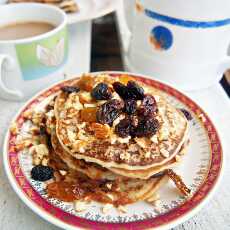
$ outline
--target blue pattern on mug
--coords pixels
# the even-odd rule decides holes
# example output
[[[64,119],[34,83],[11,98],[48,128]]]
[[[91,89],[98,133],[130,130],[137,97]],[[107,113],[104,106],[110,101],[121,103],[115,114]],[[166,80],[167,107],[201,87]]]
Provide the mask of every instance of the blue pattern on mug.
[[[156,26],[151,30],[150,37],[150,43],[156,48],[154,49],[161,50],[167,50],[172,46],[173,42],[173,37],[172,33],[168,28],[161,26]]]

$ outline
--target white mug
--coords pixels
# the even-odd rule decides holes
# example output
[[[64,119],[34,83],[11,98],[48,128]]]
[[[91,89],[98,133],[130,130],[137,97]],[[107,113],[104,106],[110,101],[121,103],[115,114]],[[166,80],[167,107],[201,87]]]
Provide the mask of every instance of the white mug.
[[[22,3],[18,4],[0,5],[0,27],[13,23],[27,22],[46,22],[56,26],[52,30],[37,36],[14,40],[0,40],[0,97],[9,100],[22,100],[29,97],[39,90],[64,78],[63,75],[63,68],[67,60],[68,54],[68,40],[66,24],[66,15],[62,11],[55,7],[42,4],[32,3]]]
[[[196,0],[192,1],[174,0],[172,4],[171,0],[123,0],[126,21],[123,22],[126,33],[127,41],[124,47],[124,55],[126,70],[134,72],[139,72],[167,82],[183,90],[192,90],[206,88],[214,84],[220,80],[225,70],[230,67],[230,58],[227,53],[230,42],[230,0]]]

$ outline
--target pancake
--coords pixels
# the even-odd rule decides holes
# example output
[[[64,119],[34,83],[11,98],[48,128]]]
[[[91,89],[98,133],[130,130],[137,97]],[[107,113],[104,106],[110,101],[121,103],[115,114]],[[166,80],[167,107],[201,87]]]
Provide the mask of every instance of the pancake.
[[[95,101],[90,98],[89,92],[83,89],[79,92],[67,93],[61,92],[55,100],[55,115],[57,120],[56,129],[56,134],[63,149],[75,158],[98,164],[106,168],[111,168],[131,170],[145,170],[165,164],[174,158],[187,138],[188,126],[187,120],[183,114],[171,105],[162,97],[156,94],[156,89],[141,85],[145,90],[156,98],[158,111],[156,117],[161,127],[157,130],[156,134],[148,138],[144,137],[140,138],[121,138],[114,134],[114,124],[110,129],[110,134],[104,138],[98,138],[92,131],[91,123],[89,122],[82,121],[81,112],[87,106],[97,109],[104,101]],[[94,78],[97,83],[106,81],[104,75],[103,78],[97,77]],[[87,103],[81,102],[81,98],[87,94]],[[125,114],[121,114],[117,119],[119,121]],[[113,93],[113,98],[119,97],[118,95]],[[77,81],[73,85],[79,85]],[[115,119],[114,123],[117,123]]]
[[[117,168],[104,168],[94,163],[85,162],[84,160],[80,160],[75,158],[69,154],[63,149],[58,140],[55,134],[56,133],[52,133],[51,138],[52,145],[54,149],[54,151],[65,163],[70,169],[75,170],[87,175],[89,178],[94,179],[107,179],[109,180],[122,179],[122,176],[125,177],[141,179],[147,179],[156,174],[174,166],[178,163],[175,157],[166,163],[166,164],[143,170],[129,170]],[[186,151],[187,144],[188,142],[186,141],[181,148],[177,155],[183,155]]]
[[[53,148],[55,153],[70,169],[80,172],[88,176],[89,178],[97,180],[104,180],[102,179],[111,180],[120,179],[123,177],[118,175],[117,175],[107,169],[93,163],[85,162],[84,160],[80,160],[73,157],[65,151],[64,151],[57,138],[55,134],[53,134],[55,133],[51,134],[51,140]]]

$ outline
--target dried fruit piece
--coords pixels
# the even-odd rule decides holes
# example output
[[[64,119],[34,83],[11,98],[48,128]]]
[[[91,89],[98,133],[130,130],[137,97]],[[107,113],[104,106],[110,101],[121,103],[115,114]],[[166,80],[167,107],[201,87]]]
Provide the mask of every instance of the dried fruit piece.
[[[140,86],[134,81],[130,81],[127,83],[127,87],[131,94],[133,99],[138,100],[142,100],[144,97],[144,89]]]
[[[113,87],[115,91],[121,98],[125,100],[125,99],[129,99],[131,98],[131,94],[130,93],[125,85],[119,82],[114,82],[113,85]]]
[[[128,99],[130,100],[126,100],[125,103],[124,108],[124,112],[130,115],[135,113],[137,109],[137,102],[133,99]]]
[[[95,81],[93,77],[89,75],[85,75],[81,77],[77,83],[78,87],[80,87],[81,90],[84,90],[90,92],[92,90],[95,83]]]
[[[193,119],[191,113],[187,110],[183,108],[180,109],[181,111],[185,116],[188,121],[189,121]]]
[[[80,93],[79,96],[79,100],[81,104],[89,103],[93,102],[92,101],[91,93],[90,92],[86,92],[84,91]]]
[[[107,125],[105,125],[97,123],[92,123],[91,128],[94,132],[95,137],[99,139],[103,139],[108,137],[110,134],[110,127]]]
[[[97,122],[103,124],[108,124],[111,126],[114,120],[118,117],[122,110],[124,106],[124,102],[116,99],[112,99],[105,103],[100,106],[96,114]]]
[[[138,100],[142,100],[144,96],[144,89],[138,85],[135,81],[128,81],[127,86],[126,86],[120,82],[117,82],[113,83],[113,87],[116,92],[118,93],[121,98],[125,100],[130,99]]]
[[[89,108],[85,108],[80,111],[80,116],[82,121],[89,122],[96,122],[96,116],[97,108],[95,107],[87,107]]]
[[[139,110],[139,114],[142,116],[146,116],[145,117],[154,115],[155,112],[157,112],[157,105],[155,99],[152,95],[145,95],[142,102]]]
[[[99,100],[106,100],[111,99],[112,95],[111,90],[109,88],[107,84],[103,83],[100,83],[96,85],[93,89],[91,93],[91,95],[94,99]]]
[[[115,127],[115,133],[119,136],[123,138],[124,138],[131,135],[132,136],[135,132],[135,130],[136,126],[135,121],[133,117],[126,117],[126,118],[120,121]]]
[[[37,181],[46,181],[52,178],[53,176],[53,169],[50,167],[49,166],[37,165],[38,166],[33,167],[31,171],[31,175],[32,179],[36,180]]]
[[[80,91],[80,88],[76,86],[64,86],[60,89],[64,92],[67,93],[74,93],[75,92],[76,93]]]
[[[119,79],[120,82],[126,85],[128,82],[129,81],[133,80],[133,78],[131,76],[124,74],[120,76]]]
[[[135,131],[135,135],[138,137],[148,137],[154,135],[157,131],[159,127],[159,123],[158,120],[157,120],[152,117],[147,117],[149,118],[142,117],[144,118],[140,118],[139,122],[138,120],[138,125]]]

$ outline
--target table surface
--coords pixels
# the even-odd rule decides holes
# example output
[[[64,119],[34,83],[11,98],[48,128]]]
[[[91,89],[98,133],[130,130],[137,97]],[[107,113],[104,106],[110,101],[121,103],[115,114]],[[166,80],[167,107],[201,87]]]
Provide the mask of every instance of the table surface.
[[[220,84],[218,84],[208,89],[187,94],[201,105],[213,120],[220,134],[223,144],[224,150],[226,157],[226,168],[224,177],[218,191],[210,201],[201,211],[188,221],[176,227],[172,230],[225,230],[230,229],[230,167],[228,167],[229,157],[226,152],[230,150],[230,143],[228,135],[230,127],[230,101]],[[0,159],[0,229],[5,230],[47,230],[60,229],[43,220],[31,211],[17,196],[12,189],[3,170],[2,156],[1,154]],[[85,22],[70,27],[70,55],[72,57],[66,67],[66,71],[67,77],[76,74],[90,71],[91,39],[91,22]],[[102,30],[100,26],[93,26],[93,40],[97,36],[97,41],[93,43],[92,50],[92,57],[91,70],[122,70],[123,66],[121,60],[120,54],[109,41],[110,39],[106,41],[102,35],[104,32],[107,38],[111,36],[109,28]],[[12,117],[23,104],[23,102],[11,102],[0,100],[0,130],[1,150],[5,133]],[[109,43],[111,59],[105,58],[108,52],[105,47]],[[94,24],[99,25],[104,21],[99,20]],[[117,44],[118,38],[112,41]],[[116,33],[115,26],[113,33]]]

